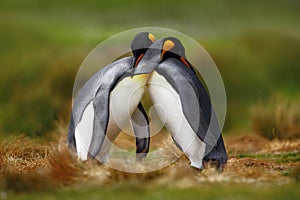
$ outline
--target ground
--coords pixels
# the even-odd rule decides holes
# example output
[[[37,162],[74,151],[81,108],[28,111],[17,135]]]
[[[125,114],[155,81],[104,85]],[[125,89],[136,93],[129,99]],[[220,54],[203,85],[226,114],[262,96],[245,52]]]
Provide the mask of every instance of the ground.
[[[133,174],[115,170],[95,162],[81,162],[68,150],[65,144],[65,137],[57,136],[55,140],[53,136],[50,142],[34,140],[24,136],[12,137],[1,143],[0,158],[2,182],[1,198],[11,197],[17,199],[25,199],[36,198],[41,195],[50,199],[55,198],[78,198],[82,197],[97,198],[103,197],[110,199],[121,197],[125,199],[134,199],[142,195],[144,199],[169,199],[177,199],[186,198],[194,195],[213,199],[219,197],[229,198],[233,197],[237,198],[248,199],[257,194],[258,199],[273,198],[281,199],[286,195],[291,199],[296,199],[300,192],[294,188],[298,187],[300,160],[300,139],[294,140],[276,140],[270,141],[256,135],[231,135],[224,138],[229,156],[228,162],[223,172],[218,172],[211,166],[201,171],[190,167],[189,160],[183,155],[175,162],[165,168],[154,172]],[[127,136],[121,135],[117,142],[130,143]]]

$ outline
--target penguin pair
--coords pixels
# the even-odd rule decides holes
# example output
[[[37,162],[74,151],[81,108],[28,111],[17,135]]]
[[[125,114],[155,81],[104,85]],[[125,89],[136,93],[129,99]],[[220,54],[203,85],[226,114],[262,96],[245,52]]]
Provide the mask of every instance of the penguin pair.
[[[149,126],[149,121],[145,111],[140,101],[141,101],[144,91],[144,86],[146,82],[146,75],[140,75],[132,76],[132,70],[139,62],[151,44],[156,40],[152,34],[143,32],[136,35],[131,44],[133,56],[119,59],[103,68],[91,77],[80,90],[74,102],[71,115],[67,141],[68,146],[76,150],[78,157],[82,160],[92,159],[96,158],[103,162],[107,162],[109,157],[109,152],[111,145],[122,129],[130,122],[136,138],[136,146],[137,160],[146,156],[149,150],[150,135]]]
[[[209,96],[190,63],[186,60],[184,47],[178,39],[170,37],[156,41],[151,33],[139,33],[131,43],[133,57],[121,59],[107,66],[94,75],[85,85],[80,92],[74,103],[68,137],[68,144],[76,148],[78,156],[85,161],[89,155],[93,158],[98,157],[101,161],[106,162],[108,158],[111,143],[117,136],[122,126],[129,120],[131,114],[134,121],[138,121],[139,125],[132,123],[134,132],[136,136],[137,158],[145,157],[149,149],[149,122],[146,114],[140,102],[144,92],[146,82],[153,103],[162,105],[163,110],[156,110],[160,117],[167,113],[166,127],[171,134],[175,143],[189,158],[192,166],[201,169],[203,168],[203,162],[214,161],[218,170],[227,162],[227,156],[223,141]],[[113,115],[112,109],[117,110],[118,120]],[[133,99],[128,106],[126,103],[128,99]]]

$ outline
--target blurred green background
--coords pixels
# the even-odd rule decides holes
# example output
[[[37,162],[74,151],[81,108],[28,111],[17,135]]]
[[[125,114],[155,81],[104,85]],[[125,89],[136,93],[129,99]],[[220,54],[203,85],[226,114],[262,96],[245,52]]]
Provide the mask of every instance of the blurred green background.
[[[132,0],[127,1],[117,0],[102,1],[96,0],[81,1],[77,0],[0,0],[0,141],[10,135],[23,133],[29,136],[45,138],[55,127],[56,122],[67,124],[70,116],[73,84],[78,69],[86,56],[97,44],[114,34],[133,28],[154,26],[175,29],[195,39],[206,49],[217,65],[223,78],[227,94],[228,108],[224,134],[246,134],[251,132],[251,117],[255,124],[255,128],[265,134],[273,133],[274,123],[281,123],[281,117],[286,118],[283,130],[287,130],[286,125],[292,121],[296,123],[288,126],[299,135],[300,111],[299,107],[300,93],[300,0],[253,0],[249,1],[227,0],[222,1],[210,0],[185,1],[171,0],[162,1],[154,0],[150,1]],[[68,199],[87,197],[94,198],[104,197],[108,199],[122,198],[127,199],[138,199],[140,195],[145,199],[165,199],[199,196],[209,199],[219,198],[228,199],[245,199],[253,197],[263,199],[297,199],[299,183],[283,186],[279,182],[266,188],[259,183],[248,185],[223,182],[219,184],[205,183],[194,189],[172,189],[153,187],[150,180],[144,184],[137,183],[142,189],[130,189],[129,185],[115,185],[116,188],[92,188],[79,186],[51,192],[21,193],[14,199],[28,199],[44,197],[51,199],[61,197]],[[289,106],[281,100],[288,98],[298,101],[297,106]],[[269,107],[268,99],[278,94],[282,97]],[[275,117],[276,107],[285,108]],[[2,192],[0,187],[0,197],[5,198],[6,193]],[[299,111],[293,114],[293,109],[298,107]],[[267,102],[262,105],[261,100]],[[292,115],[285,115],[288,111]]]
[[[3,138],[10,134],[24,133],[30,136],[42,136],[52,129],[56,120],[68,121],[70,112],[73,84],[77,70],[85,57],[99,42],[116,33],[136,27],[155,26],[169,28],[177,30],[186,34],[197,40],[208,52],[216,63],[223,77],[227,93],[228,103],[228,109],[225,127],[225,134],[236,132],[249,132],[250,110],[251,106],[261,99],[265,99],[274,94],[278,93],[292,97],[299,95],[300,77],[300,0],[281,0],[273,1],[261,0],[243,1],[231,0],[217,1],[213,0],[181,1],[174,0],[170,1],[140,1],[136,0],[126,1],[117,0],[103,1],[56,0],[48,1],[28,0],[24,1],[10,0],[0,0],[0,64],[1,68],[0,79],[0,137]]]

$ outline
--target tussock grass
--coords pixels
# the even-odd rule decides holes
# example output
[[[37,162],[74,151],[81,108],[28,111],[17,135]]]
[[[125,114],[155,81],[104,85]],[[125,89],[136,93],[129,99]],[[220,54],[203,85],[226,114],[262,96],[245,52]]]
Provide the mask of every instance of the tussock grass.
[[[0,181],[0,186],[8,189],[12,189],[16,191],[40,190],[49,186],[48,182],[49,183],[47,175],[47,168],[48,164],[47,159],[50,153],[50,149],[49,146],[43,144],[39,144],[35,141],[28,138],[23,135],[19,135],[21,136],[10,137],[4,141],[0,145],[0,179],[3,181]]]
[[[64,137],[60,139],[59,139],[57,144],[56,145],[52,144],[51,149],[51,154],[48,158],[48,162],[49,174],[51,178],[56,184],[63,185],[68,185],[75,182],[76,178],[78,178],[81,174],[80,172],[84,170],[84,166],[82,162],[79,161],[75,155],[70,150],[65,144],[65,139]]]
[[[12,137],[0,143],[0,163],[1,167],[0,176],[0,185],[4,190],[15,191],[41,191],[64,187],[81,188],[92,188],[99,187],[106,188],[127,186],[125,187],[141,188],[145,185],[161,186],[173,188],[185,188],[196,187],[202,183],[244,183],[248,184],[261,183],[289,183],[298,178],[297,171],[300,165],[299,158],[299,140],[291,141],[281,141],[277,140],[271,141],[266,140],[260,143],[260,137],[254,136],[243,136],[227,139],[225,136],[225,142],[229,152],[229,159],[227,165],[222,173],[217,172],[214,168],[210,167],[201,171],[195,169],[191,167],[188,159],[183,155],[177,161],[162,169],[153,172],[145,173],[130,173],[118,171],[110,168],[96,161],[80,161],[66,146],[65,130],[64,126],[58,126],[54,139],[48,142],[42,143],[24,136]],[[249,153],[249,149],[244,147],[248,140],[253,144],[259,144],[261,148],[257,148]],[[284,162],[280,162],[283,155]]]
[[[1,166],[0,172],[3,174],[11,172],[11,171],[23,173],[34,170],[38,168],[47,166],[47,162],[45,161],[49,154],[50,149],[47,145],[39,144],[25,136],[21,135],[22,136],[11,137],[7,139],[0,144]]]
[[[145,173],[131,173],[118,171],[96,161],[80,161],[72,151],[66,145],[66,127],[65,123],[57,123],[55,131],[49,133],[48,140],[44,142],[36,139],[32,139],[23,135],[8,138],[0,143],[0,187],[9,191],[41,191],[50,190],[63,187],[80,188],[95,188],[99,187],[106,188],[125,187],[142,188],[146,185],[160,186],[174,188],[185,188],[196,187],[202,183],[244,183],[249,184],[261,182],[264,183],[288,183],[294,180],[299,175],[294,175],[300,166],[299,155],[300,140],[289,141],[287,140],[280,141],[276,140],[271,141],[265,140],[259,136],[238,136],[225,137],[225,141],[229,154],[229,161],[222,174],[218,172],[209,165],[207,169],[200,171],[190,167],[190,162],[184,155],[168,166],[162,169],[156,171]],[[119,143],[126,143],[127,137],[123,136],[117,139]],[[169,144],[165,142],[161,142],[158,146],[158,148]]]
[[[252,125],[253,131],[262,136],[268,139],[287,139],[300,138],[300,98],[293,100],[288,99],[283,97],[279,95],[274,95],[266,102],[259,101],[252,109]]]

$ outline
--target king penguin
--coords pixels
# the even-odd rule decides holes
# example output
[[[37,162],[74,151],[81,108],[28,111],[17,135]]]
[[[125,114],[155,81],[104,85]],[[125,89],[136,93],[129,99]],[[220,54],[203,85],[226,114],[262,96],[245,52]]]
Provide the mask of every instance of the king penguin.
[[[109,158],[109,152],[112,143],[124,126],[130,122],[136,138],[136,155],[137,159],[141,159],[146,156],[149,150],[150,137],[149,124],[148,118],[144,109],[140,102],[144,91],[144,85],[146,81],[145,75],[131,76],[133,68],[136,66],[144,55],[147,49],[155,40],[154,35],[147,32],[137,33],[131,43],[132,57],[127,57],[117,60],[103,68],[92,76],[85,84],[78,93],[73,105],[68,133],[67,143],[69,147],[75,149],[79,158],[82,160],[92,159],[96,158],[105,163]]]
[[[215,112],[212,106],[208,92],[197,76],[192,66],[187,60],[185,56],[185,50],[182,44],[177,38],[169,37],[157,41],[149,47],[147,54],[151,54],[151,57],[144,56],[139,63],[135,70],[134,74],[151,73],[147,83],[148,91],[154,104],[159,104],[157,112],[160,117],[167,116],[165,123],[166,128],[170,132],[175,143],[185,154],[189,159],[192,166],[199,169],[203,169],[206,162],[213,161],[217,170],[222,170],[227,161],[227,155]]]

